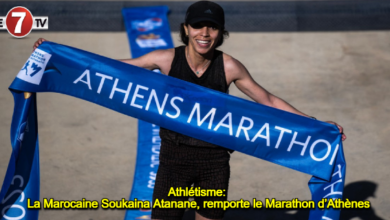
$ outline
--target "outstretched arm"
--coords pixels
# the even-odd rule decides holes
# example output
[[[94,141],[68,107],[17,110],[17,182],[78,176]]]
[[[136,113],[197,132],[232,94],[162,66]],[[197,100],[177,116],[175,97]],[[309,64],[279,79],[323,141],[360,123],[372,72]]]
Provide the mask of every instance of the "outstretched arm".
[[[228,55],[225,55],[224,59],[225,67],[225,72],[229,82],[229,80],[234,82],[238,89],[255,101],[262,104],[300,115],[307,117],[312,117],[300,111],[282,99],[272,94],[258,84],[251,76],[245,67],[239,61]],[[344,141],[346,138],[345,134],[343,134],[343,128],[339,125],[334,122],[329,121],[327,122],[337,126],[342,134],[342,140]]]
[[[272,107],[276,108],[303,116],[310,117],[310,116],[298,110],[288,103],[280,98],[272,94],[262,87],[256,82],[254,80],[245,67],[237,60],[232,57],[228,56],[225,61],[224,59],[225,65],[225,71],[227,75],[231,77],[232,81],[234,82],[238,89],[258,103],[266,105]]]
[[[170,68],[170,64],[172,63],[174,52],[171,48],[166,50],[156,50],[137,58],[131,59],[122,59],[118,60],[135,66],[136,66],[144,68],[149,70],[158,69],[164,74],[168,74]]]

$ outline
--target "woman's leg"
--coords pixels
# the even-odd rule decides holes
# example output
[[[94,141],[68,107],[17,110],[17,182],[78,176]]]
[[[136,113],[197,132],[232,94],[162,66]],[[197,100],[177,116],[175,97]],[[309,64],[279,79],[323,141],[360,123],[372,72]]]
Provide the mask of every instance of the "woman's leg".
[[[230,164],[229,166],[230,154],[224,149],[219,150],[209,152],[214,154],[214,158],[206,163],[201,163],[197,168],[198,175],[193,187],[199,187],[205,190],[210,189],[214,191],[220,190],[223,194],[219,196],[196,197],[195,196],[195,200],[200,208],[199,210],[196,210],[196,220],[217,219],[222,219],[225,211],[221,208],[210,208],[204,207],[204,202],[211,201],[222,201],[222,202],[227,200],[228,189],[230,176]]]
[[[187,187],[191,187],[194,178],[192,165],[188,167],[186,157],[187,152],[184,147],[175,144],[170,142],[162,141],[160,151],[160,162],[156,178],[152,202],[155,203],[157,198],[161,204],[162,200],[167,201],[188,201],[189,196],[178,196],[168,195],[171,189],[175,190],[179,188],[185,189]],[[157,207],[152,209],[152,219],[175,220],[181,220],[184,214],[185,210],[184,208],[161,208]]]

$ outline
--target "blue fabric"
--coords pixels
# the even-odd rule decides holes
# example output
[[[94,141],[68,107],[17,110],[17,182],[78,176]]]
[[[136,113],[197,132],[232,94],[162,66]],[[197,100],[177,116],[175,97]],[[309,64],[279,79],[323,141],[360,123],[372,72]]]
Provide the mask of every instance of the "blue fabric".
[[[342,199],[342,195],[343,193],[345,180],[346,170],[346,163],[341,143],[340,141],[340,145],[337,146],[337,154],[335,158],[335,165],[330,181],[328,182],[314,176],[309,182],[309,187],[312,194],[312,199],[316,204],[323,199],[327,199],[328,202],[330,198],[331,199]],[[319,219],[324,220],[338,220],[340,215],[340,209],[326,208],[327,201],[325,204],[325,209],[321,209],[317,207],[313,210],[310,211],[309,220],[315,220]]]
[[[124,8],[122,11],[128,36],[132,57],[136,58],[157,49],[163,49],[174,48],[169,25],[167,18],[168,8],[165,6],[157,6],[155,7],[146,7]],[[154,184],[158,168],[160,143],[159,132],[159,126],[140,120],[138,122],[138,133],[137,158],[132,190],[130,196],[130,200],[139,199],[146,200],[151,202],[154,188]],[[126,210],[125,219],[137,219],[142,218],[149,219],[151,216],[151,209],[148,210],[143,209],[139,210]]]
[[[344,184],[345,166],[342,151],[341,135],[336,126],[259,104],[212,90],[174,78],[133,66],[81,50],[54,43],[44,42],[39,48],[34,51],[9,88],[14,91],[41,92],[56,92],[80,98],[106,107],[124,114],[215,144],[275,163],[302,172],[315,176],[309,184],[313,194],[313,199],[319,199],[326,195],[332,190],[341,190]],[[16,170],[21,162],[17,147],[13,145],[14,150],[1,195],[10,195],[10,182],[15,175]],[[23,184],[30,185],[35,189],[23,191],[26,198],[33,198],[32,194],[39,190],[38,183],[33,181],[38,173],[34,173],[34,178],[30,178]],[[329,215],[329,219],[337,219],[338,211],[330,210],[318,211],[312,215],[314,219]],[[38,166],[34,156],[33,164],[24,164],[22,168],[26,173],[31,173]],[[332,181],[336,182],[338,164],[342,167],[341,181],[332,185]],[[340,194],[333,194],[328,198],[340,198]],[[33,139],[32,145],[37,147],[37,141]],[[16,100],[15,108],[21,108],[18,105]],[[37,148],[35,154],[37,158]]]
[[[11,127],[11,142],[13,150],[10,159],[8,168],[0,194],[0,219],[5,219],[9,220],[14,219],[38,219],[38,210],[27,209],[27,205],[28,197],[31,201],[30,204],[39,199],[39,187],[40,183],[39,162],[39,152],[36,104],[36,95],[34,94],[27,99],[24,98],[24,94],[21,92],[12,92],[14,97],[15,107]]]

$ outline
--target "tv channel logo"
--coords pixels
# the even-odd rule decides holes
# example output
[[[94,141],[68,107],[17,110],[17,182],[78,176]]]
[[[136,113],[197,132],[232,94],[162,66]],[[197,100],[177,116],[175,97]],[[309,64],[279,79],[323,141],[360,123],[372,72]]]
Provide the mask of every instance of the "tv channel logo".
[[[13,37],[20,38],[26,37],[30,33],[32,29],[37,30],[48,30],[48,24],[49,20],[48,17],[33,17],[32,13],[26,8],[22,6],[16,6],[9,10],[6,17],[0,17],[0,30],[7,30]]]

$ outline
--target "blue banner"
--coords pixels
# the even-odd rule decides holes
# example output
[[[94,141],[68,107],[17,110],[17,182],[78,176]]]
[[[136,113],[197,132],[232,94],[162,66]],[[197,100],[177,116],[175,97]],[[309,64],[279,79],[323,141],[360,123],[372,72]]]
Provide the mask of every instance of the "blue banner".
[[[135,58],[143,55],[157,49],[166,49],[173,48],[173,42],[171,37],[171,33],[167,16],[168,10],[169,10],[167,6],[153,6],[151,7],[140,7],[126,8],[122,9],[122,13],[124,18],[125,25],[128,36],[132,57]]]
[[[1,220],[32,219],[38,219],[38,210],[27,209],[28,199],[31,204],[39,200],[40,171],[39,173],[39,151],[38,136],[37,119],[36,94],[25,94],[22,92],[13,92],[15,105],[11,127],[11,142],[13,150],[10,159],[8,168],[0,194],[0,214]]]
[[[9,88],[14,91],[41,92],[55,92],[73,96],[98,104],[119,112],[166,128],[196,138],[269,161],[302,172],[315,176],[309,184],[313,192],[313,199],[330,198],[342,198],[338,190],[344,187],[345,165],[342,152],[341,135],[336,126],[266,106],[222,93],[177,79],[74,48],[45,41],[39,48],[34,51]],[[11,161],[6,181],[11,182],[15,177],[15,164],[20,162],[19,157]],[[323,209],[319,209],[317,213],[321,218],[338,219],[327,214],[338,216],[338,211]],[[9,194],[10,183],[4,183],[5,196]],[[33,164],[24,164],[23,169],[31,172]],[[24,190],[24,197],[32,198],[31,191]],[[32,181],[30,174],[29,182],[23,182],[27,186]],[[35,193],[39,188],[35,183]]]
[[[337,200],[342,200],[345,180],[346,170],[346,164],[342,147],[341,142],[339,143],[341,144],[336,146],[337,155],[331,160],[334,160],[335,166],[329,182],[313,176],[309,182],[309,187],[312,194],[312,200],[317,204],[316,208],[310,211],[309,220],[338,220],[340,215],[340,208],[336,205]],[[324,207],[318,207],[321,203]]]
[[[144,7],[124,8],[122,11],[128,36],[132,57],[136,58],[157,49],[163,49],[174,48],[167,16],[168,10],[168,6],[156,6],[154,7]],[[130,201],[136,198],[140,200],[147,200],[151,202],[154,188],[154,184],[159,164],[159,151],[160,147],[159,126],[140,120],[138,122],[138,134],[137,155],[135,171],[132,190],[130,196]],[[142,209],[138,210],[126,210],[125,219],[151,219],[151,209]]]

